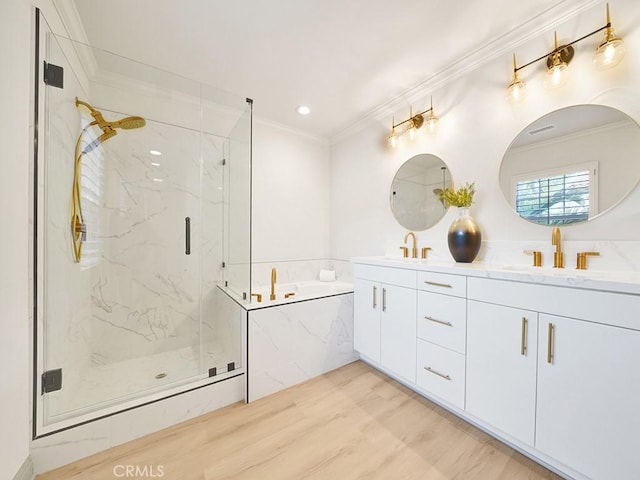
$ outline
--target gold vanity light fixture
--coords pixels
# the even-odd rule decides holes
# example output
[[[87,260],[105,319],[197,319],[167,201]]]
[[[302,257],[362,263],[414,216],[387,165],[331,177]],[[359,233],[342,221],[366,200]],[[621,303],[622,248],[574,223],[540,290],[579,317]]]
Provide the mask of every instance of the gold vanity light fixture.
[[[606,9],[607,15],[606,24],[598,29],[564,45],[558,45],[556,32],[554,32],[554,49],[547,53],[521,66],[517,66],[514,53],[513,74],[512,80],[507,89],[507,98],[512,103],[521,102],[525,96],[525,82],[518,77],[518,72],[527,67],[542,60],[546,60],[549,86],[559,87],[566,83],[568,66],[575,53],[573,45],[598,33],[604,31],[604,41],[598,45],[594,57],[594,62],[599,70],[613,67],[620,63],[625,53],[623,40],[614,33],[611,21],[609,5],[607,2]]]
[[[412,108],[410,106],[410,114],[408,118],[398,123],[395,123],[395,117],[392,118],[392,127],[391,132],[388,138],[388,143],[391,148],[396,148],[398,141],[398,137],[407,133],[411,141],[414,139],[419,129],[426,124],[427,130],[431,133],[435,132],[439,118],[434,113],[432,98],[431,97],[430,107],[426,110],[414,115],[412,112]],[[403,125],[407,125],[406,129],[400,134],[396,133],[396,128]],[[424,115],[427,114],[426,121]]]

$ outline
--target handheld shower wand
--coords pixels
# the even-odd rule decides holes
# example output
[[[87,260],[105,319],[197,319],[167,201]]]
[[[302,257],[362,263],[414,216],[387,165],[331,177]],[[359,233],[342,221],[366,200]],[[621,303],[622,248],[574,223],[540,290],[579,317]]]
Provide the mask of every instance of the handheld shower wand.
[[[76,143],[75,154],[74,175],[72,191],[72,214],[71,223],[74,259],[75,263],[79,263],[81,259],[83,242],[86,240],[86,235],[87,231],[82,212],[81,200],[80,183],[81,173],[80,175],[82,155],[87,154],[95,149],[100,145],[117,134],[116,129],[134,129],[143,127],[147,124],[144,118],[137,116],[131,116],[112,122],[107,122],[103,117],[102,113],[89,104],[76,98],[75,103],[76,107],[83,106],[89,110],[94,120],[81,131]],[[82,139],[87,130],[94,126],[98,126],[102,130],[102,134],[82,149],[81,150]]]

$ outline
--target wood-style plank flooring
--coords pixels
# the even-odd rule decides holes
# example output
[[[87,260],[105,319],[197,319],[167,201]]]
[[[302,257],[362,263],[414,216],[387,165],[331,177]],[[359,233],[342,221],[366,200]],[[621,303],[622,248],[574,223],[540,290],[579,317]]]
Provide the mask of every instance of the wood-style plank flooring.
[[[99,480],[124,478],[121,465],[153,466],[155,476],[138,476],[134,478],[161,478],[165,480],[304,480],[308,479],[327,480],[375,479],[394,480],[508,480],[561,479],[556,475],[361,362],[357,362],[250,404],[239,403],[116,447],[37,477],[38,480]]]

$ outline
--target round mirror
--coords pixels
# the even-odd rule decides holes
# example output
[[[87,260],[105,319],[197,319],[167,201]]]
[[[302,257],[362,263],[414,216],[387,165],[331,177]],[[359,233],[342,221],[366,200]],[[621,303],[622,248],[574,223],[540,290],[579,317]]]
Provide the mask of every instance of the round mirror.
[[[640,178],[640,128],[637,123],[624,113],[610,107],[594,105],[579,105],[565,108],[549,113],[527,126],[514,140],[505,153],[500,170],[500,184],[505,197],[516,213],[526,220],[543,225],[561,225],[587,221],[611,209],[625,198],[636,186]]]
[[[447,209],[439,198],[439,194],[443,189],[451,186],[451,176],[446,164],[437,156],[430,154],[421,154],[413,157],[404,163],[398,170],[391,184],[390,199],[390,206],[396,220],[405,228],[409,230],[420,231],[429,228],[438,222],[444,215]]]

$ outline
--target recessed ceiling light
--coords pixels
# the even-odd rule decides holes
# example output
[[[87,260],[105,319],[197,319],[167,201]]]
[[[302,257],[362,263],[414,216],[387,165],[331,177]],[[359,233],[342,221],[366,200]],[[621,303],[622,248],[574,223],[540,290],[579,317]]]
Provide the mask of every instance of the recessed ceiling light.
[[[160,178],[153,178],[153,181],[156,182],[163,182],[164,180]]]
[[[161,165],[160,163],[156,162],[151,162],[151,165],[156,167]]]
[[[163,154],[159,151],[155,150],[151,150],[148,152],[152,155],[159,156]]]
[[[310,113],[310,109],[309,107],[305,105],[300,105],[302,106],[298,106],[296,110],[298,114],[303,115],[307,115]]]

